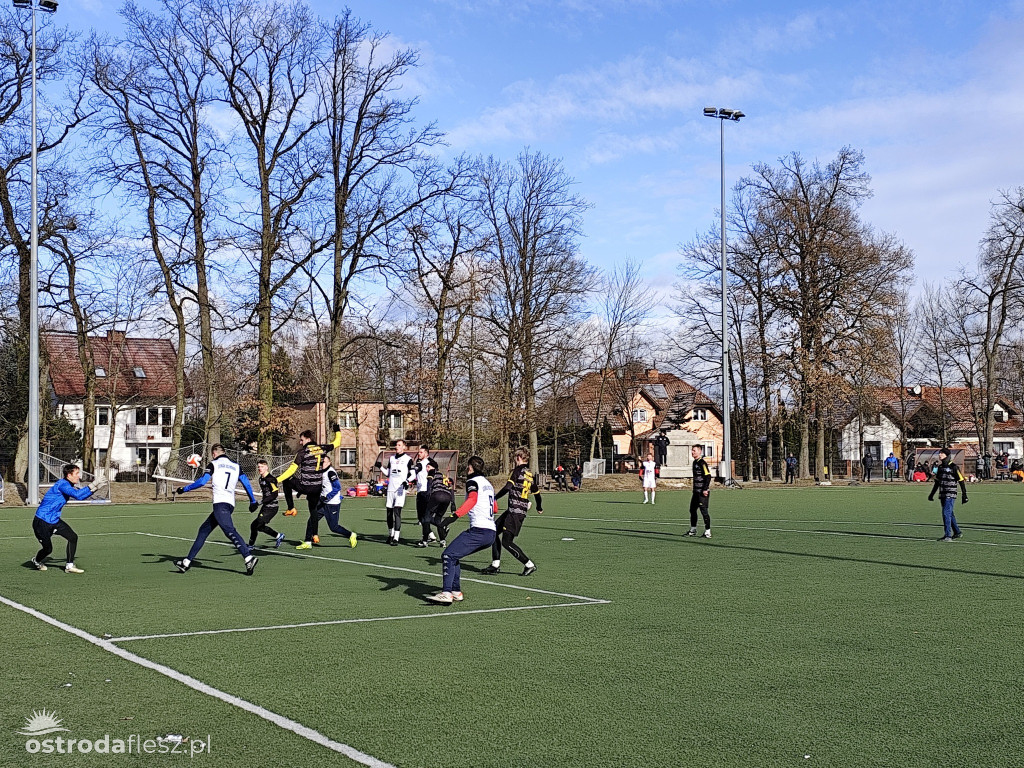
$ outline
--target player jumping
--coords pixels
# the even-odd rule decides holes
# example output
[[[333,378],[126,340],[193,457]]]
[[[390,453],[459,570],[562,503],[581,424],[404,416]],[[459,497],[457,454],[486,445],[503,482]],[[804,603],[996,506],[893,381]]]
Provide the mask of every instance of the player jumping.
[[[313,432],[305,429],[299,436],[300,448],[294,460],[279,476],[285,496],[287,507],[286,516],[293,516],[297,513],[294,505],[293,492],[306,495],[309,517],[307,522],[304,540],[296,549],[310,549],[318,540],[316,534],[319,506],[323,480],[322,473],[323,464],[322,459],[326,454],[340,446],[342,434],[337,430],[331,443],[322,445],[313,443]]]

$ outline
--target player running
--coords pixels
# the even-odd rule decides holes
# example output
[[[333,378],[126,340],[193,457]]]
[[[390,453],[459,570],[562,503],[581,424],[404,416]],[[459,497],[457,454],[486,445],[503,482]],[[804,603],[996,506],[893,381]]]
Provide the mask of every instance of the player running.
[[[274,538],[274,548],[280,548],[285,536],[269,526],[269,522],[275,517],[279,510],[279,481],[269,470],[269,465],[267,461],[262,459],[257,462],[257,468],[261,493],[261,508],[258,515],[252,522],[248,544],[250,548],[255,546],[258,533],[265,533]]]
[[[286,516],[293,516],[297,514],[294,504],[293,493],[306,495],[309,516],[307,521],[304,541],[295,549],[310,549],[318,540],[316,536],[319,503],[322,490],[322,481],[323,457],[341,445],[341,433],[337,430],[331,443],[319,445],[313,442],[313,432],[305,429],[299,436],[300,448],[294,460],[279,476],[287,505]]]
[[[386,520],[388,527],[388,544],[392,546],[398,546],[402,521],[401,514],[406,498],[406,492],[410,484],[414,482],[416,478],[413,466],[413,457],[406,453],[407,443],[400,438],[395,445],[396,453],[381,465],[378,461],[376,465],[387,478]]]
[[[68,523],[61,519],[63,508],[70,499],[85,500],[93,494],[99,483],[95,481],[85,488],[77,488],[81,478],[81,469],[77,465],[69,464],[64,466],[62,471],[63,477],[54,484],[45,494],[36,512],[32,522],[33,532],[42,547],[31,561],[31,565],[37,570],[46,571],[45,559],[53,552],[52,540],[53,534],[66,538],[66,563],[63,570],[67,573],[80,574],[85,570],[76,567],[74,560],[77,548],[78,536]]]
[[[500,515],[496,522],[496,533],[492,548],[492,564],[482,572],[489,574],[496,574],[500,572],[500,558],[502,546],[525,566],[521,576],[529,576],[537,570],[533,562],[514,541],[520,532],[530,506],[528,497],[532,492],[537,502],[537,514],[543,514],[541,496],[538,489],[534,486],[534,476],[528,466],[530,456],[528,448],[519,447],[514,454],[515,466],[506,484],[496,495],[496,499],[508,494],[508,503],[506,511]]]
[[[640,476],[644,493],[643,505],[648,503],[648,492],[650,495],[650,502],[653,506],[655,502],[656,486],[657,478],[660,473],[660,466],[655,462],[653,449],[648,452],[646,460],[641,463]]]
[[[318,518],[325,518],[331,531],[348,539],[350,548],[355,548],[357,544],[357,535],[340,524],[340,511],[343,498],[343,492],[339,476],[331,465],[330,456],[326,455],[322,458],[323,467],[322,480],[321,501],[318,510]],[[319,543],[319,539],[314,528],[313,542]]]
[[[443,590],[435,595],[428,595],[426,599],[436,603],[449,605],[465,598],[461,589],[461,559],[492,545],[496,534],[494,516],[497,512],[494,488],[484,475],[485,465],[482,457],[472,456],[468,461],[467,499],[460,508],[450,517],[441,522],[447,528],[458,518],[468,514],[470,519],[470,527],[455,538],[442,554]]]
[[[213,511],[201,525],[196,538],[187,556],[173,562],[181,573],[187,572],[212,531],[219,526],[243,557],[247,575],[253,575],[258,559],[236,530],[231,517],[235,506],[235,489],[240,482],[247,494],[250,502],[249,511],[254,513],[259,506],[247,477],[241,473],[239,465],[226,456],[222,444],[216,444],[211,447],[211,459],[202,475],[192,483],[174,491],[172,495],[181,495],[202,487],[212,482]]]

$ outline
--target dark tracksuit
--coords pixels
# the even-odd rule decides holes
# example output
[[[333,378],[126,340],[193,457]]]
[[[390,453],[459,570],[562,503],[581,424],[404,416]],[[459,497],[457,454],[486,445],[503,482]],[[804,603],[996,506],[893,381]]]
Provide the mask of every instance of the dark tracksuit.
[[[306,444],[299,449],[293,462],[280,476],[281,481],[280,485],[284,493],[288,510],[294,509],[293,492],[306,495],[309,516],[307,523],[307,532],[317,529],[318,513],[322,488],[323,455],[330,452],[340,444],[340,432],[333,443],[320,445],[311,442]],[[312,541],[308,536],[306,541]]]
[[[455,505],[455,495],[445,475],[438,469],[434,469],[429,475],[429,483],[425,501],[424,515],[427,522],[424,528],[424,541],[429,537],[431,524],[437,528],[439,540],[443,542],[447,540],[449,529],[441,524],[450,508],[454,511]],[[419,493],[416,501],[419,501]]]
[[[705,496],[705,491],[709,492],[712,481],[712,475],[705,459],[701,457],[693,461],[693,486],[690,504],[690,526],[695,529],[697,522],[697,512],[700,511],[706,530],[711,528],[709,512],[709,494]]]

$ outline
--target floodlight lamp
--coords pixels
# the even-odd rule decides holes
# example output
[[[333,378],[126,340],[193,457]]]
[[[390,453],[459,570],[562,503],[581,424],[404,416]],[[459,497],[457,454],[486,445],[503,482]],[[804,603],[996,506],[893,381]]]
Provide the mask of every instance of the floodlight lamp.
[[[39,0],[38,4],[40,9],[48,13],[53,13],[57,11],[58,6],[58,2],[55,0]]]
[[[704,107],[703,112],[704,116],[713,117],[717,117],[717,108],[712,106],[713,107]],[[19,0],[15,0],[16,4]]]
[[[718,116],[727,119],[731,119],[733,114],[733,110],[726,108],[720,108]]]
[[[742,111],[738,110],[734,110],[731,119],[737,121],[746,116]]]
[[[13,0],[13,4],[15,8],[21,8],[19,9],[27,8],[31,8],[31,0]]]

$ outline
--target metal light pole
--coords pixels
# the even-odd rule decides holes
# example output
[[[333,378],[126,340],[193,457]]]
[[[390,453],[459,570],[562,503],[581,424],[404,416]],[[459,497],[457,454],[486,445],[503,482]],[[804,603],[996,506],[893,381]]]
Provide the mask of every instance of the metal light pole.
[[[723,448],[720,464],[723,483],[727,486],[733,484],[731,473],[731,429],[729,385],[729,344],[727,310],[728,304],[727,281],[726,216],[726,197],[724,151],[724,124],[725,120],[738,121],[745,116],[743,112],[726,108],[704,107],[703,116],[720,119],[721,201],[721,270],[722,292],[721,300],[722,308],[722,376],[723,398]]]
[[[31,179],[30,276],[29,368],[27,504],[31,506],[39,505],[39,472],[40,388],[38,292],[38,216],[37,193],[37,99],[36,10],[52,14],[57,10],[58,4],[55,0],[13,0],[14,8],[30,10],[32,18],[31,54],[32,62],[31,89]]]

